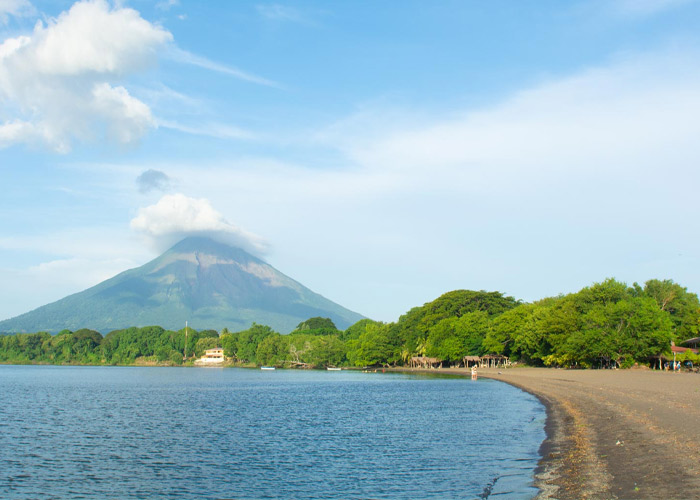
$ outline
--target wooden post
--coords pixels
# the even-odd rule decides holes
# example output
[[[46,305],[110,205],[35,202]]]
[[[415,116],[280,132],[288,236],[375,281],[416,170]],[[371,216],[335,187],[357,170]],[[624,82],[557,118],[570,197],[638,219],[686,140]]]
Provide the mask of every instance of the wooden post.
[[[185,343],[184,356],[183,360],[186,360],[187,358],[187,349],[188,331],[188,323],[186,320],[186,332]]]

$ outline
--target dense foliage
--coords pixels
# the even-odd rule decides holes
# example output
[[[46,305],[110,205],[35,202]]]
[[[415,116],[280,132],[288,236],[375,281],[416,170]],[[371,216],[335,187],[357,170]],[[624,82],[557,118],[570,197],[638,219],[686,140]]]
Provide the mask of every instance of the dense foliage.
[[[207,348],[223,347],[225,356],[238,364],[308,367],[343,366],[404,365],[415,355],[436,358],[448,365],[459,364],[466,355],[502,354],[531,365],[593,367],[647,364],[655,357],[669,352],[671,343],[698,336],[700,328],[700,303],[697,296],[672,281],[649,280],[643,287],[635,283],[630,287],[612,278],[572,294],[545,299],[532,303],[521,303],[498,292],[457,290],[445,294],[430,303],[411,309],[396,322],[389,324],[363,319],[341,332],[329,318],[314,317],[300,323],[292,333],[283,336],[266,325],[253,324],[249,329],[236,332],[207,330],[169,331],[157,326],[112,331],[106,337],[93,330],[63,331],[54,336],[45,332],[0,336],[0,362],[68,364],[132,364],[141,360],[178,365],[202,355]],[[690,352],[681,355],[681,360],[700,361],[697,355]]]

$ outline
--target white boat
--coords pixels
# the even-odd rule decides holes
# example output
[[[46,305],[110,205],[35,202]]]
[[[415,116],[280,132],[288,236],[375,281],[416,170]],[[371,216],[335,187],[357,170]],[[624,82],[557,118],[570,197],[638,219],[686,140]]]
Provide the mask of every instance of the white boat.
[[[275,367],[273,366],[263,366],[262,365],[261,370],[275,370]]]
[[[327,370],[330,371],[341,371],[342,369],[338,367],[327,367]]]

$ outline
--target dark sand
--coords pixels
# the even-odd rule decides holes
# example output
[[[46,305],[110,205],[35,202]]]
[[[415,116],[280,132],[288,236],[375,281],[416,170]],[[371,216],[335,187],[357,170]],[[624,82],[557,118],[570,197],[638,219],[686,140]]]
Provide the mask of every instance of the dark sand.
[[[546,499],[700,499],[700,374],[662,372],[638,369],[624,370],[570,370],[535,368],[509,368],[505,369],[479,369],[479,376],[502,380],[537,396],[547,407],[547,437],[541,449],[543,456],[536,474],[536,485],[542,490],[537,498]],[[469,374],[467,370],[441,369],[432,372]]]

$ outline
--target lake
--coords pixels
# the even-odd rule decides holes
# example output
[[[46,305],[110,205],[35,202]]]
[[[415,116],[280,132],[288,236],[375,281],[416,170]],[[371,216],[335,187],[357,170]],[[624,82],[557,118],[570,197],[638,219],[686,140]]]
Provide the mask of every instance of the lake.
[[[545,409],[536,398],[512,386],[494,380],[400,374],[285,370],[270,371],[212,368],[62,367],[51,366],[0,366],[0,497],[4,499],[104,499],[170,498],[193,499],[474,499],[531,499],[537,492],[532,485],[540,445],[544,438]]]

